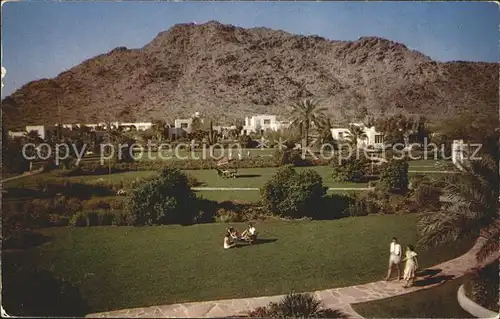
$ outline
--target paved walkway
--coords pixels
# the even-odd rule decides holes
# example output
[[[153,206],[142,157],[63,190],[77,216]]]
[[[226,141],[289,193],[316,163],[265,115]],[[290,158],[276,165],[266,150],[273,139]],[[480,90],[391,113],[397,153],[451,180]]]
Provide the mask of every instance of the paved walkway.
[[[28,172],[26,172],[22,174],[18,175],[3,179],[0,181],[1,183],[5,183],[5,182],[22,178],[35,175],[35,174],[39,174],[39,173],[43,172],[43,168],[40,168],[40,169]]]
[[[192,187],[192,190],[197,191],[259,191],[260,189],[261,188],[253,187]],[[344,190],[348,191],[355,190],[361,190],[365,191],[375,189],[372,187],[350,187],[352,188],[346,187],[339,187],[337,188],[328,188],[328,190]]]
[[[323,307],[340,310],[352,318],[363,318],[354,311],[351,304],[381,299],[400,295],[435,286],[443,282],[442,278],[456,278],[462,276],[476,266],[475,253],[482,243],[480,239],[469,252],[457,258],[435,266],[426,270],[427,276],[417,278],[416,285],[410,288],[402,288],[402,282],[394,281],[380,281],[361,285],[317,291],[312,293],[323,302]],[[130,309],[86,315],[91,318],[115,318],[119,317],[126,318],[146,317],[169,318],[189,317],[218,318],[244,315],[259,306],[265,306],[272,302],[278,302],[284,295],[274,296],[201,302],[167,305]],[[500,257],[500,252],[488,259],[486,263]]]

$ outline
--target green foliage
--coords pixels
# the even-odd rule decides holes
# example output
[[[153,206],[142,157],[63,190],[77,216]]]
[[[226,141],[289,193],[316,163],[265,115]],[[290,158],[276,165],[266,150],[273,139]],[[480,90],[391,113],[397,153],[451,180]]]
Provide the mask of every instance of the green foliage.
[[[499,278],[498,274],[499,266],[498,258],[496,261],[481,269],[477,270],[465,284],[465,288],[467,296],[480,305],[493,311],[498,312],[499,292]]]
[[[307,160],[302,158],[302,154],[300,150],[298,150],[286,148],[287,149],[278,149],[275,151],[274,158],[276,159],[276,163],[280,166],[288,165],[299,166],[306,166],[311,165],[311,162]]]
[[[334,180],[340,182],[357,181],[361,181],[367,174],[367,165],[369,164],[369,160],[363,156],[357,156],[353,155],[346,158],[337,156],[337,157],[331,160],[331,165],[333,169],[332,175]]]
[[[221,208],[216,212],[216,213],[214,217],[215,222],[219,223],[223,223],[238,222],[242,221],[240,215],[236,212],[232,210]]]
[[[317,300],[314,296],[306,293],[294,293],[292,292],[283,297],[278,303],[271,302],[267,307],[260,307],[250,312],[248,316],[250,317],[271,318],[341,318],[346,316],[339,311],[327,309],[323,309],[322,306],[321,301]]]
[[[196,198],[195,194],[190,188],[187,176],[179,170],[166,168],[162,172],[159,176],[147,180],[142,183],[133,191],[131,199],[131,211],[135,218],[135,224],[142,225],[174,224],[178,223],[182,224],[191,223],[196,213],[193,204]]]
[[[408,188],[408,162],[405,160],[395,160],[393,159],[388,162],[382,165],[380,176],[380,180],[377,186],[382,190],[391,193],[405,193]]]
[[[323,186],[322,178],[315,170],[306,170],[298,172],[289,165],[279,168],[276,173],[264,186],[261,190],[261,194],[265,207],[271,212],[276,215],[290,217],[315,216],[318,212],[318,204],[326,193],[327,188]]]
[[[413,197],[416,203],[421,209],[426,210],[434,210],[439,209],[441,205],[440,201],[440,197],[442,192],[435,182],[431,181],[427,176],[417,175],[411,180],[411,184],[413,189]]]
[[[79,212],[77,213],[71,217],[70,222],[69,221],[70,226],[79,227],[84,227],[88,226],[87,217],[86,213],[84,212]]]

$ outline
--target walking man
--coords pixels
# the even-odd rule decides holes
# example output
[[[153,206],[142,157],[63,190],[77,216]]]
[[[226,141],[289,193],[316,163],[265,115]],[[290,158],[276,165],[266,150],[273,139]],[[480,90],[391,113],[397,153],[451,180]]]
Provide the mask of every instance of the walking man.
[[[390,255],[389,266],[387,276],[385,279],[387,281],[390,279],[392,272],[394,265],[397,269],[398,276],[398,280],[402,279],[401,278],[400,270],[401,254],[401,246],[398,241],[396,237],[393,237],[390,246]]]

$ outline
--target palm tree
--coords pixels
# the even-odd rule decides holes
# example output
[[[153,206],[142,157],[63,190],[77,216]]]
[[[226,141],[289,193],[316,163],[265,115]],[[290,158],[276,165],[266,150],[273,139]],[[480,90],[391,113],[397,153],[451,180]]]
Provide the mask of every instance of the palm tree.
[[[465,170],[464,174],[449,177],[445,182],[444,194],[449,201],[440,212],[424,216],[418,223],[419,230],[422,235],[421,243],[427,246],[433,246],[456,240],[461,237],[478,235],[486,240],[477,253],[476,257],[478,262],[482,262],[488,257],[499,250],[500,224],[498,182],[499,184],[499,171],[498,160],[489,154],[483,155],[481,160],[467,160],[463,164]]]
[[[309,134],[311,127],[311,123],[318,124],[324,116],[324,112],[328,109],[324,107],[319,107],[319,102],[311,99],[305,99],[295,103],[292,107],[291,120],[291,127],[299,127],[301,135],[301,137],[303,133],[304,137],[305,145],[308,145]]]
[[[350,133],[347,137],[347,138],[352,146],[357,147],[359,139],[360,140],[364,140],[367,136],[363,128],[363,127],[356,125],[350,125],[349,129]]]
[[[162,143],[162,140],[164,136],[165,132],[166,124],[167,126],[166,121],[162,120],[154,120],[152,124],[153,128],[153,129],[156,134],[157,143],[160,144]]]

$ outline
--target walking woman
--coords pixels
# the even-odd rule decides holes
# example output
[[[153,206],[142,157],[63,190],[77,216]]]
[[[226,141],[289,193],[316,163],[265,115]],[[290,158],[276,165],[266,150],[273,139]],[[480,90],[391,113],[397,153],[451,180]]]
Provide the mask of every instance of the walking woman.
[[[406,262],[404,271],[404,275],[403,279],[407,282],[406,283],[403,287],[408,288],[411,281],[411,285],[413,285],[415,280],[415,273],[418,267],[417,254],[414,249],[414,245],[408,245],[406,252],[405,258],[402,260]]]

